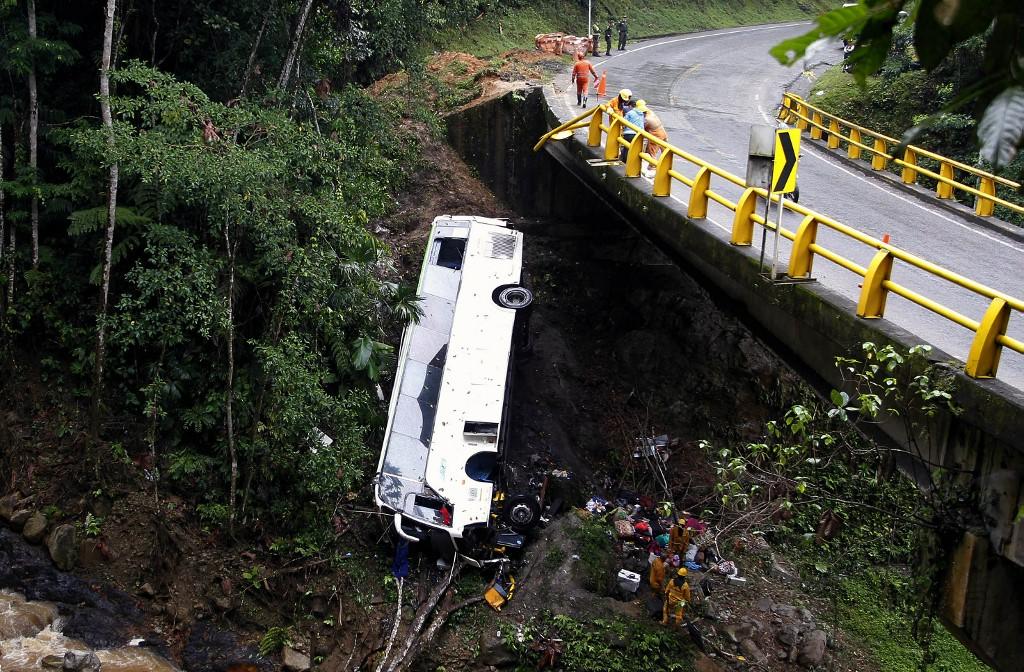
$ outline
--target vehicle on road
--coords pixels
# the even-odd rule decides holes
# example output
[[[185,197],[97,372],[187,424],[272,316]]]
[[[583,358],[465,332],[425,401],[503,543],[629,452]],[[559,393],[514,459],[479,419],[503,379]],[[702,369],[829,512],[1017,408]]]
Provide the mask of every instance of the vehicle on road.
[[[470,216],[438,216],[433,222],[418,285],[422,318],[407,327],[403,335],[384,439],[375,481],[375,501],[382,511],[392,514],[395,532],[410,542],[428,542],[443,558],[458,554],[477,567],[524,543],[521,533],[538,523],[540,516],[540,499],[528,483],[516,491],[515,471],[506,464],[509,398],[512,390],[511,374],[516,351],[528,336],[527,321],[533,294],[521,284],[523,236],[501,220]]]

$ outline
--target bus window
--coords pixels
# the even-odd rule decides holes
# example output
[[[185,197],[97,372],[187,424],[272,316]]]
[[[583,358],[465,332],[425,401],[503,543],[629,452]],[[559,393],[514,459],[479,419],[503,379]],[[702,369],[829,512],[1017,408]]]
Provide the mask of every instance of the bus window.
[[[460,270],[462,266],[466,245],[466,238],[457,238],[447,237],[435,240],[435,264],[447,268],[454,270]]]
[[[483,482],[492,483],[496,480],[497,470],[497,453],[491,452],[479,452],[470,457],[466,464],[466,472],[469,477],[474,480]]]

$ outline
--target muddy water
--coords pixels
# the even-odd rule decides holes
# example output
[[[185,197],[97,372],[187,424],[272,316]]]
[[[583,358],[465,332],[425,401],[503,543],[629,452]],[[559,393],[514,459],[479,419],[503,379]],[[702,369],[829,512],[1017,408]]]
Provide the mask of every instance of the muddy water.
[[[72,652],[78,654],[94,653],[101,663],[103,672],[176,672],[177,668],[158,655],[146,649],[135,646],[93,650],[82,641],[64,636],[61,632],[62,623],[58,609],[53,603],[26,600],[23,595],[9,590],[0,590],[0,669],[4,672],[36,672],[41,669],[60,669],[65,653]]]

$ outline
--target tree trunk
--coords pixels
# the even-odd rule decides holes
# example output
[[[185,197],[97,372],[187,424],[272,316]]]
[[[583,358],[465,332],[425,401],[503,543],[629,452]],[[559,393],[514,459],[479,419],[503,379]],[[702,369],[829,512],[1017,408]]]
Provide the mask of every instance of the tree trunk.
[[[240,99],[245,96],[248,84],[251,77],[259,47],[275,6],[275,2],[270,2],[268,5],[248,59],[246,69],[243,76],[239,96]]]
[[[94,384],[92,418],[92,439],[98,438],[99,416],[102,395],[105,359],[105,329],[108,310],[113,241],[116,223],[116,210],[119,175],[119,167],[117,161],[112,161],[109,170],[107,214],[108,218],[105,243],[100,305],[97,323],[95,377]],[[107,133],[108,148],[113,152],[115,141],[110,104],[110,91],[109,74],[111,66],[114,19],[116,8],[116,0],[107,0],[102,58],[100,72],[100,100],[102,121]]]
[[[31,60],[28,76],[29,98],[29,162],[33,183],[33,191],[31,204],[32,268],[38,268],[39,246],[39,203],[37,187],[38,153],[38,102],[36,73],[33,56]],[[27,4],[28,16],[28,32],[31,44],[33,48],[37,37],[35,0],[28,0]]]
[[[291,75],[300,47],[306,22],[314,0],[305,0],[304,4],[300,13],[293,38],[278,82],[278,87],[282,89],[287,89]]]
[[[229,531],[233,536],[236,514],[235,505],[237,493],[238,465],[233,423],[234,369],[234,340],[233,299],[235,279],[235,261],[237,241],[232,246],[229,230],[229,221],[226,216],[223,231],[228,261],[229,271],[227,305],[227,335],[228,367],[226,389],[226,426],[231,470],[229,500]]]

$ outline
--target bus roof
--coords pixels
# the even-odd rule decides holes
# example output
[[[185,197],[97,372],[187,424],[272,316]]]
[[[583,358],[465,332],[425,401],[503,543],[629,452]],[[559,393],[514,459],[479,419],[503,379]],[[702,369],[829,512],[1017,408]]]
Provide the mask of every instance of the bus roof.
[[[520,282],[522,259],[522,234],[506,228],[504,221],[486,218],[445,216],[434,219],[418,287],[423,315],[419,323],[408,326],[403,337],[376,489],[378,503],[424,524],[448,528],[438,509],[427,500],[438,495],[449,503],[450,534],[460,537],[465,526],[489,521],[493,484],[472,478],[467,472],[467,462],[478,453],[497,453],[516,311],[501,307],[492,299],[495,288]]]

